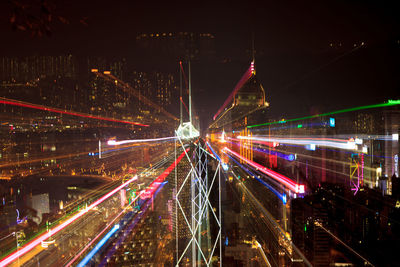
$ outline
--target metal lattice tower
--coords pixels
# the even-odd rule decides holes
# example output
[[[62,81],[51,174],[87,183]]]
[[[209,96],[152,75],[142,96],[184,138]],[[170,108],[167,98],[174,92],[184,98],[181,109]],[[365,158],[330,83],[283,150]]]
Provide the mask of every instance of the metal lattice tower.
[[[180,177],[175,172],[175,207],[176,259],[176,266],[189,263],[193,266],[211,266],[215,256],[219,256],[219,265],[222,266],[221,225],[221,193],[220,189],[221,181],[221,163],[218,161],[217,167],[213,177],[209,180],[208,171],[208,160],[209,156],[213,157],[206,149],[205,143],[200,139],[195,140],[191,139],[186,145],[177,133],[178,145],[184,148],[190,146],[192,149],[186,152],[186,159],[189,166],[184,178],[181,172]],[[210,201],[210,194],[218,192],[218,201],[214,201],[214,207]],[[210,222],[214,224],[217,228],[216,235],[213,236],[210,229]]]

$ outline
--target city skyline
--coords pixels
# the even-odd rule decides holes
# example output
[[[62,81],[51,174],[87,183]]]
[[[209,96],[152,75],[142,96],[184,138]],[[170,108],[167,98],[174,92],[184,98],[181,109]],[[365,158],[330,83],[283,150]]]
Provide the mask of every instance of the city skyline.
[[[284,2],[194,2],[104,1],[15,0],[0,2],[0,176],[0,266],[227,266],[254,267],[397,266],[397,252],[400,248],[400,20],[396,3],[356,0]]]

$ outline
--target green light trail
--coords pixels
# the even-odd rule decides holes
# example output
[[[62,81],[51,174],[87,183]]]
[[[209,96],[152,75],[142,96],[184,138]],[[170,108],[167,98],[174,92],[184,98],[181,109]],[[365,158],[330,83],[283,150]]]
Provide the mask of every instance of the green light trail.
[[[277,121],[265,123],[254,125],[247,126],[247,128],[251,128],[268,125],[290,122],[302,120],[315,118],[333,115],[343,113],[354,111],[383,107],[398,105],[400,105],[400,100],[388,100],[388,102],[384,103],[376,104],[372,105],[362,106],[345,109],[335,111],[326,113],[307,116],[303,117]]]

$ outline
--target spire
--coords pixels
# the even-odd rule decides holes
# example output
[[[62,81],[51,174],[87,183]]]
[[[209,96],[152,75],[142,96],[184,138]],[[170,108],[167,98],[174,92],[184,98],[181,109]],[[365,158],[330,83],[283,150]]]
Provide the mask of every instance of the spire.
[[[253,30],[252,35],[252,62],[256,63],[255,62],[255,34]]]
[[[255,51],[256,53],[255,48],[255,34],[253,30],[252,35],[252,54],[251,71],[254,76],[256,74],[255,65]]]
[[[192,100],[191,83],[191,70],[190,59],[188,63],[189,75],[189,120],[191,125],[193,125],[192,122]],[[190,130],[190,134],[192,137],[192,128],[194,127],[191,127]]]
[[[179,100],[180,104],[180,124],[181,126],[183,122],[183,118],[182,101],[182,61],[179,62],[180,66],[180,102]]]

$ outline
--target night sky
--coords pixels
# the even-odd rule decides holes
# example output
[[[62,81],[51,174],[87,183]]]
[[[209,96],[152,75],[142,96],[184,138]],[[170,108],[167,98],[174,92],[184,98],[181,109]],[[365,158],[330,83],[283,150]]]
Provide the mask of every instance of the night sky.
[[[267,100],[271,105],[270,113],[272,118],[298,116],[359,105],[378,103],[390,98],[400,98],[400,19],[398,6],[384,1],[221,1],[211,4],[189,1],[177,3],[169,1],[159,3],[150,1],[47,1],[54,4],[53,17],[62,16],[70,23],[62,23],[55,18],[51,24],[51,36],[31,37],[30,31],[12,30],[9,20],[13,10],[9,1],[0,2],[1,55],[61,54],[118,56],[125,57],[139,68],[148,61],[135,52],[135,38],[138,33],[183,31],[215,34],[217,55],[214,62],[193,62],[192,67],[194,103],[204,123],[209,122],[247,68],[251,60],[251,42],[253,33],[255,38],[257,77],[266,90]],[[177,70],[177,62],[159,62],[164,66],[169,66],[171,71]]]

